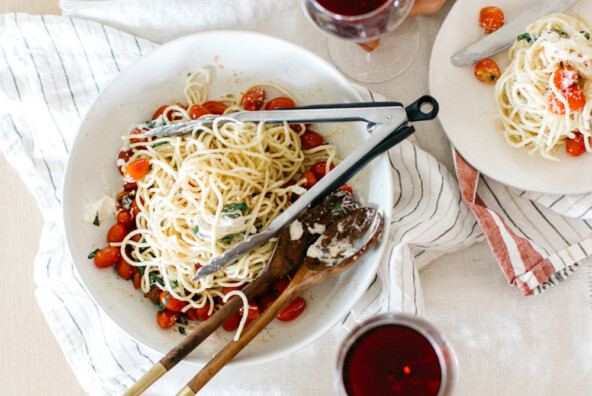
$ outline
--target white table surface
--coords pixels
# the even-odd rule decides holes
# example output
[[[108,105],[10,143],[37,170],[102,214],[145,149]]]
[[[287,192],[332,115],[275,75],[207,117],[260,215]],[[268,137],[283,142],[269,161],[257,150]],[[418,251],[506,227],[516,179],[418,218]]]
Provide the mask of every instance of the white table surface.
[[[568,350],[579,345],[590,345],[592,336],[585,333],[567,341],[552,339],[543,332],[537,334],[540,351],[529,350],[518,340],[507,339],[513,329],[504,327],[506,323],[515,323],[518,315],[531,316],[529,323],[541,322],[550,317],[558,321],[572,317],[574,313],[565,307],[550,303],[558,298],[567,299],[589,294],[584,290],[576,290],[565,284],[540,296],[525,298],[515,289],[508,286],[486,243],[479,243],[463,251],[445,256],[421,272],[421,277],[425,296],[426,316],[446,333],[457,350],[461,368],[456,395],[511,395],[515,381],[532,381],[531,394],[567,395],[573,394],[570,385],[570,375],[581,367],[570,367],[568,354],[565,361],[551,361],[549,371],[534,371],[526,367],[513,367],[511,355],[492,360],[496,342],[501,346],[513,343],[512,351],[518,355],[529,354],[535,359],[543,358],[545,350]],[[0,251],[4,252],[3,263],[4,281],[0,291],[0,298],[4,308],[0,328],[0,395],[28,395],[42,392],[46,395],[79,395],[83,392],[46,323],[35,300],[32,264],[37,249],[42,221],[37,205],[15,171],[9,166],[4,157],[0,155],[0,172],[4,184],[0,191]],[[404,103],[412,101],[422,89],[427,93],[428,62],[433,41],[440,25],[455,0],[449,0],[447,5],[437,14],[422,19],[421,24],[424,38],[412,67],[415,73],[425,76],[425,80],[413,81],[403,75],[392,81],[369,87],[381,93],[398,93],[397,97],[390,97]],[[449,169],[453,169],[449,144],[438,122],[420,124],[416,134],[420,146],[431,153]],[[25,12],[33,14],[59,14],[58,0],[2,0],[0,4],[0,12]],[[482,315],[475,315],[474,301],[459,300],[453,290],[467,287],[474,290],[482,307]],[[536,378],[551,373],[556,379],[553,389],[537,389]],[[480,337],[489,341],[482,344],[474,341],[480,338],[466,333],[472,328],[471,324],[485,330]],[[504,375],[500,378],[491,378],[487,373],[493,364]],[[585,329],[590,329],[590,310],[581,313]],[[583,268],[574,276],[585,277],[587,269]],[[508,306],[524,309],[507,311]],[[480,350],[486,343],[488,349]]]

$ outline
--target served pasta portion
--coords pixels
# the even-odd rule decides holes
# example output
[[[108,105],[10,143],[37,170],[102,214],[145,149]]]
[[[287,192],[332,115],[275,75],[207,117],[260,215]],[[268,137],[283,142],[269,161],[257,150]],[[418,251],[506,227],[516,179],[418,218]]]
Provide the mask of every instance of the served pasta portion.
[[[520,35],[509,51],[510,64],[504,71],[495,86],[495,96],[498,113],[494,121],[496,128],[511,146],[529,148],[531,153],[537,153],[550,160],[558,160],[557,148],[565,144],[568,154],[576,156],[591,150],[590,139],[591,132],[592,92],[592,44],[591,37],[592,27],[582,18],[574,18],[561,14],[552,14],[528,26],[525,33]]]
[[[263,83],[248,87],[244,94],[211,99],[208,95],[209,73],[205,69],[188,75],[185,90],[186,104],[165,105],[158,109],[150,121],[133,127],[119,153],[117,164],[124,178],[123,190],[116,198],[118,223],[109,231],[107,248],[97,251],[94,257],[96,266],[103,267],[115,264],[120,278],[129,279],[159,306],[158,323],[163,329],[179,323],[184,332],[184,320],[207,319],[229,293],[238,294],[241,287],[255,278],[272,256],[275,238],[255,249],[232,264],[195,282],[191,280],[198,269],[230,247],[251,235],[259,232],[337,163],[337,149],[304,124],[267,125],[263,123],[238,123],[222,116],[231,112],[295,106],[296,99],[286,90],[275,84]],[[143,136],[142,132],[160,125],[185,121],[212,114],[222,114],[211,126],[198,126],[189,135],[151,139]],[[270,100],[265,99],[271,93],[282,95]],[[103,253],[105,249],[113,250],[112,257]],[[237,324],[224,327],[231,331]]]

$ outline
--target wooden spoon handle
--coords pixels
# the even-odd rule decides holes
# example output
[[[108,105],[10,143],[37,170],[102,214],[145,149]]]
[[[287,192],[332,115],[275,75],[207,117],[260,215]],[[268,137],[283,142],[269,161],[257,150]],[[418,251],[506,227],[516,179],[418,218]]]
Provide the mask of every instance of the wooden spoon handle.
[[[202,342],[218,328],[242,306],[242,299],[238,297],[233,297],[210,317],[209,319],[199,324],[194,330],[169,352],[133,385],[123,396],[135,396],[139,395],[157,380],[182,360]],[[268,283],[270,279],[266,277],[257,277],[241,291],[249,298],[254,296]]]
[[[197,373],[177,395],[193,395],[206,385],[222,368],[227,363],[235,356],[262,330],[285,308],[297,297],[297,293],[302,290],[298,288],[292,289],[289,286],[278,298],[275,302],[258,316],[242,333],[238,340],[230,342]]]

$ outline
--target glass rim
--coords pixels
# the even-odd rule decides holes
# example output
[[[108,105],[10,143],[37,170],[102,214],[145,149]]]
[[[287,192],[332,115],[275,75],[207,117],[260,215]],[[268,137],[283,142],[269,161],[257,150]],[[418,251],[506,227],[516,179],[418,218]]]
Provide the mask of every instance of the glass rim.
[[[335,381],[335,385],[339,395],[344,396],[348,396],[343,379],[345,361],[349,351],[353,345],[362,335],[375,328],[386,325],[400,325],[405,326],[417,332],[427,339],[437,355],[442,373],[441,386],[436,396],[443,396],[450,395],[456,382],[458,373],[458,364],[455,351],[447,340],[443,335],[433,324],[426,320],[417,316],[403,313],[383,313],[370,318],[356,326],[345,338],[342,342],[338,354]]]
[[[352,22],[358,21],[373,17],[377,15],[391,6],[396,2],[401,0],[386,0],[384,4],[377,8],[367,13],[363,14],[350,16],[336,13],[328,9],[320,4],[318,0],[310,0],[314,5],[318,9],[322,12],[329,16],[333,19],[338,20]],[[409,0],[413,2],[416,0]]]

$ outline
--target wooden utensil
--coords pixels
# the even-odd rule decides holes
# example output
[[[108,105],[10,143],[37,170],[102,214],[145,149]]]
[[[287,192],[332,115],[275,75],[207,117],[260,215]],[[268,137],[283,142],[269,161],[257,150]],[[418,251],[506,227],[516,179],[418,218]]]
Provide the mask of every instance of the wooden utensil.
[[[312,208],[297,220],[302,224],[302,235],[293,239],[289,229],[284,230],[279,237],[271,259],[258,276],[242,290],[248,299],[253,298],[263,287],[277,279],[295,271],[304,259],[308,246],[314,241],[315,235],[309,230],[317,225],[325,227],[343,218],[359,207],[351,195],[341,190],[337,190],[329,195],[318,205]],[[137,381],[129,390],[125,392],[123,396],[135,396],[140,394],[183,359],[238,310],[242,305],[242,299],[237,297],[231,299],[218,310],[207,320],[201,323],[196,328]],[[341,210],[334,210],[337,206]]]
[[[178,396],[194,395],[228,362],[237,354],[270,322],[298,296],[311,287],[326,280],[342,273],[353,266],[361,256],[373,247],[378,240],[382,229],[382,219],[375,209],[367,208],[360,208],[336,223],[332,224],[311,248],[316,246],[317,251],[321,252],[320,257],[307,256],[288,286],[273,304],[262,313],[246,328],[237,341],[232,341],[220,352],[179,392]],[[351,249],[354,245],[342,242],[355,240],[372,225],[372,229],[368,241],[359,250]],[[340,261],[337,265],[334,261]]]

